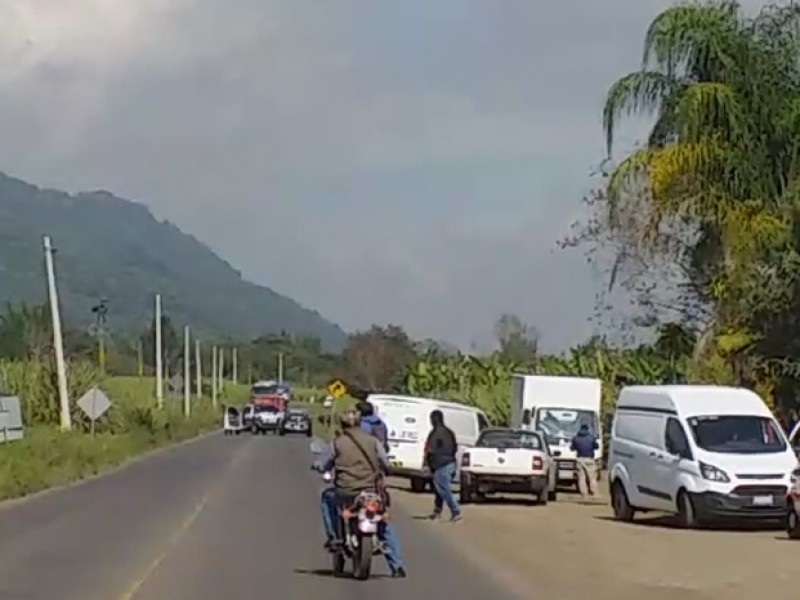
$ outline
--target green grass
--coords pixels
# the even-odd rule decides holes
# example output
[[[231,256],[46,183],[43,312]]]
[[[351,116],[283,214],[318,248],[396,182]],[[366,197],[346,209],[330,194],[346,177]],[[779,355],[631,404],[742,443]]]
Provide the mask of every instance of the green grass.
[[[173,443],[192,438],[221,426],[222,404],[242,404],[247,400],[248,386],[227,384],[218,406],[214,408],[208,395],[199,401],[193,397],[192,415],[187,419],[183,414],[183,395],[165,394],[165,408],[159,411],[155,406],[155,383],[152,378],[112,377],[102,382],[100,387],[106,392],[114,405],[98,423],[96,435],[92,436],[85,429],[85,423],[68,433],[63,433],[52,427],[38,425],[27,428],[25,440],[0,445],[0,500],[23,496],[47,488],[72,482],[107,471],[145,452]]]

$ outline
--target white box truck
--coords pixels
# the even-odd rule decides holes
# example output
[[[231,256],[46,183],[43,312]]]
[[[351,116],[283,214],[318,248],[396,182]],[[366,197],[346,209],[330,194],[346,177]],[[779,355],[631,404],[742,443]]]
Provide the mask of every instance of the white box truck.
[[[595,378],[514,374],[512,379],[511,415],[512,427],[534,430],[542,432],[558,465],[558,480],[560,484],[576,485],[576,453],[570,449],[572,439],[585,423],[597,438],[599,447],[594,456],[599,460],[603,454],[603,445],[600,415],[602,396],[602,382]]]

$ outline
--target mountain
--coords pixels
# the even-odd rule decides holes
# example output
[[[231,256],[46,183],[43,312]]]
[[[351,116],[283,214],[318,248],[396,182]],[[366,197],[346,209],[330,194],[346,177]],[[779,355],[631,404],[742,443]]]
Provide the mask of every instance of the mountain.
[[[43,262],[42,235],[50,235],[56,251],[55,260],[58,287],[65,323],[73,327],[88,327],[93,321],[92,308],[103,296],[109,300],[108,323],[112,330],[138,332],[151,320],[155,292],[162,293],[164,310],[177,325],[189,324],[205,335],[253,338],[266,333],[284,331],[319,337],[326,349],[340,349],[346,341],[346,333],[319,314],[276,292],[243,279],[240,273],[206,246],[171,223],[158,221],[146,207],[102,191],[72,195],[59,191],[43,189],[0,173],[0,303],[13,302],[41,303],[47,298]]]

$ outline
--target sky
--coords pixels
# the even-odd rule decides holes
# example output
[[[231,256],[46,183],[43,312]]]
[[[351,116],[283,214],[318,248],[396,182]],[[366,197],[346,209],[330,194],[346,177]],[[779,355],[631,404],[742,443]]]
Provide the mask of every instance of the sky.
[[[590,174],[605,156],[600,114],[606,90],[616,78],[639,67],[642,39],[649,20],[671,3],[665,0],[560,0],[546,3],[527,0],[404,0],[400,2],[267,0],[3,0],[0,9],[0,170],[40,185],[74,191],[104,189],[147,205],[156,215],[197,236],[250,279],[288,295],[351,331],[389,322],[403,325],[413,337],[442,339],[463,347],[485,347],[492,342],[493,322],[503,313],[514,313],[538,329],[544,349],[561,350],[598,331],[590,319],[603,278],[589,266],[580,250],[558,250],[557,243],[586,212],[580,200],[592,186]],[[636,142],[637,128],[621,133],[622,144]]]

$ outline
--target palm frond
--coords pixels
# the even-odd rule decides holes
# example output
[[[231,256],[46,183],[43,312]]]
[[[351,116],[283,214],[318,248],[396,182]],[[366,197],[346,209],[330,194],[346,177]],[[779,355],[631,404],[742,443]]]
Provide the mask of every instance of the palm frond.
[[[618,118],[623,115],[640,114],[655,114],[678,88],[677,82],[666,75],[657,71],[638,71],[629,74],[616,81],[608,91],[603,112],[603,126],[606,138],[607,154],[611,154],[613,143],[613,138]]]

